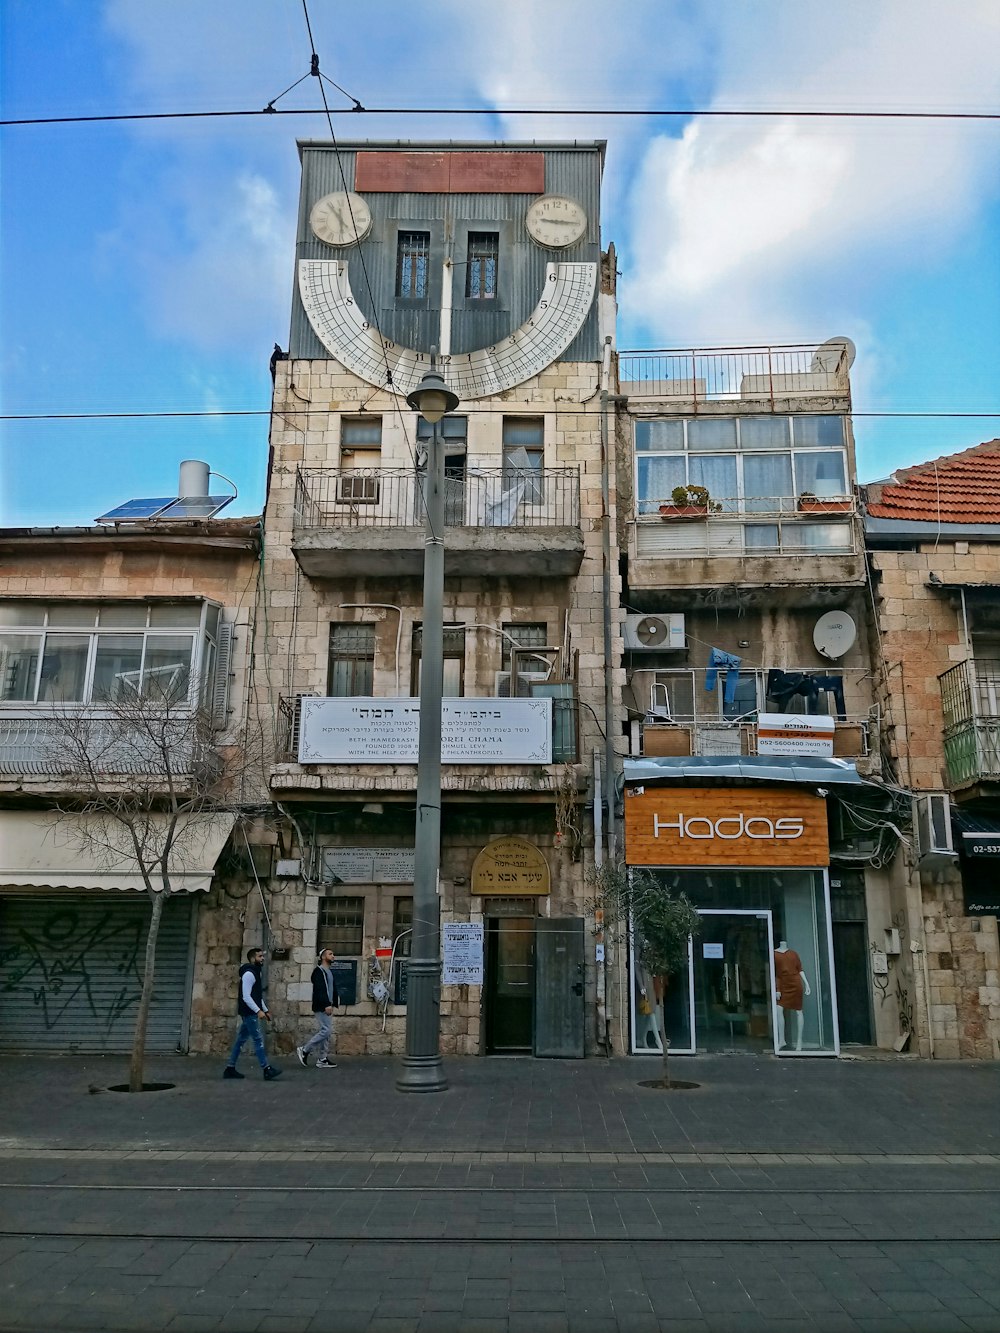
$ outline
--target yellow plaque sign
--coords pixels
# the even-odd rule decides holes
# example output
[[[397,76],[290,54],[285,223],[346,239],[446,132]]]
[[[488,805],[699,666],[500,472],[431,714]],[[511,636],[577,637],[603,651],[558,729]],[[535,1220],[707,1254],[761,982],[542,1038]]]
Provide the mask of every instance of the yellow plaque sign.
[[[541,851],[535,845],[516,837],[505,837],[493,841],[481,850],[473,864],[471,882],[471,894],[482,896],[497,896],[544,895],[550,893],[550,874],[548,865]]]

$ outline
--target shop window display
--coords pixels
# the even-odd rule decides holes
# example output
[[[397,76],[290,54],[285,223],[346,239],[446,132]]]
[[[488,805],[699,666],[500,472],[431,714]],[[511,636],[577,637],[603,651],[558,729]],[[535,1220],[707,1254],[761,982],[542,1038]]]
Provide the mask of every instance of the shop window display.
[[[672,978],[665,990],[632,958],[633,1053],[660,1051],[655,1007],[662,1003],[665,1027],[673,1052],[736,1050],[776,1051],[784,1055],[830,1055],[838,1053],[830,948],[829,911],[825,875],[819,870],[714,871],[674,870],[651,871],[668,889],[685,893],[706,919],[703,931],[692,952],[687,975]]]

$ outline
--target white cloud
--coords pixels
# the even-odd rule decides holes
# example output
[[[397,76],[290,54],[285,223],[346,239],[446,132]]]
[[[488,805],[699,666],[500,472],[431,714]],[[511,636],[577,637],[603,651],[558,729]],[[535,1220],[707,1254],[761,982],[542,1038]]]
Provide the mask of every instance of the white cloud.
[[[715,340],[746,340],[825,336],[828,322],[851,318],[872,271],[939,263],[949,244],[995,189],[998,156],[994,136],[967,122],[699,119],[691,122],[679,137],[658,136],[650,142],[631,194],[628,276],[621,291],[624,316],[654,339]],[[995,104],[1000,10],[991,0],[970,0],[946,13],[922,0],[849,3],[837,7],[835,25],[827,6],[755,7],[756,23],[721,28],[714,105],[878,109],[948,109]]]

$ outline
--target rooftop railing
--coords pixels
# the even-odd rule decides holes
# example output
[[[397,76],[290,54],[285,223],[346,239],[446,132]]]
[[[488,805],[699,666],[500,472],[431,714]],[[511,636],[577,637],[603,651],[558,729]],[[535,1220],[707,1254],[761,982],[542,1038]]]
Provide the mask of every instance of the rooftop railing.
[[[620,391],[630,397],[657,400],[680,399],[696,413],[700,403],[730,400],[766,402],[773,406],[776,400],[797,396],[826,395],[850,396],[849,368],[850,360],[846,344],[835,340],[828,343],[731,348],[624,351],[619,354]]]
[[[444,491],[446,526],[484,528],[523,528],[578,527],[580,523],[580,484],[578,467],[539,470],[469,469],[459,476],[446,473]],[[426,472],[400,469],[339,469],[302,467],[297,472],[294,511],[294,529],[423,527],[425,519],[424,496]]]

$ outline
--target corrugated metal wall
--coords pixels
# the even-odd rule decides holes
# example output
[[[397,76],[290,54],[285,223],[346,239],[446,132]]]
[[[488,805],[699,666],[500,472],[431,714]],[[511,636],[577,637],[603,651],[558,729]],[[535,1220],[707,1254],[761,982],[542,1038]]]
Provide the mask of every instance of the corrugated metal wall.
[[[566,194],[583,204],[589,219],[588,237],[578,245],[559,252],[542,250],[530,240],[523,226],[527,209],[537,196],[524,194],[473,194],[366,193],[373,217],[373,228],[361,246],[337,252],[313,237],[307,218],[317,199],[354,183],[355,152],[342,149],[339,156],[330,147],[303,147],[296,259],[348,258],[351,289],[367,320],[378,324],[385,338],[425,352],[439,342],[440,278],[446,243],[451,243],[454,260],[463,264],[455,272],[452,351],[457,354],[493,344],[524,322],[536,307],[543,289],[546,264],[558,259],[600,262],[600,203],[601,157],[596,149],[545,150],[546,193]],[[426,307],[397,308],[395,296],[396,232],[412,228],[431,232],[430,270],[432,285]],[[500,297],[492,309],[464,300],[466,237],[468,230],[500,230]],[[289,353],[293,358],[326,359],[329,355],[314,333],[300,302],[294,279]],[[596,300],[587,322],[562,359],[572,361],[600,359]]]
[[[147,897],[111,891],[100,895],[0,897],[0,1050],[75,1053],[125,1053],[131,1048],[150,910]],[[189,982],[189,948],[193,903],[187,894],[165,902],[158,940],[154,998],[150,1015],[147,1049],[152,1052],[173,1052],[180,1042]]]

